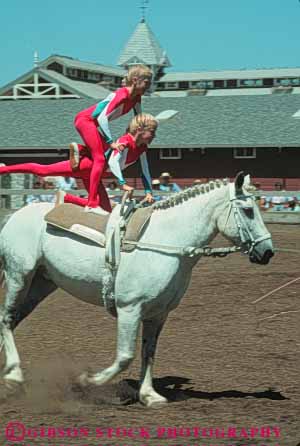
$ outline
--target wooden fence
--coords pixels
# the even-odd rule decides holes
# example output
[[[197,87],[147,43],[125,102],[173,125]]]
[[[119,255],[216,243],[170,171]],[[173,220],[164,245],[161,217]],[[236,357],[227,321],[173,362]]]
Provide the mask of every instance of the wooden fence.
[[[15,209],[5,209],[3,196],[24,196],[54,195],[57,191],[57,189],[0,189],[0,205],[1,203],[0,217],[1,221],[5,215],[13,213]],[[263,218],[266,223],[300,224],[300,212],[276,211],[265,211],[267,212],[262,212]],[[300,191],[266,191],[258,190],[255,194],[258,199],[262,196],[271,196],[300,197]],[[86,190],[72,190],[71,193],[75,195],[86,196],[87,194]],[[123,195],[123,191],[109,191],[109,196],[113,197],[117,196],[119,197]],[[139,198],[143,197],[145,195],[143,190],[134,190],[134,197]],[[155,195],[165,196],[171,194],[163,191],[153,191],[154,196]]]

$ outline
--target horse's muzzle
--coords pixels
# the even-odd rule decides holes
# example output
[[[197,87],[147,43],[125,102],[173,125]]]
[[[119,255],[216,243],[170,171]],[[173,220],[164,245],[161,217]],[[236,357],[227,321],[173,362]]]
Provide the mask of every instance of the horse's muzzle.
[[[270,259],[274,256],[274,252],[270,249],[267,249],[263,254],[263,256],[260,256],[254,249],[249,258],[252,263],[256,263],[258,264],[265,265],[269,263]]]

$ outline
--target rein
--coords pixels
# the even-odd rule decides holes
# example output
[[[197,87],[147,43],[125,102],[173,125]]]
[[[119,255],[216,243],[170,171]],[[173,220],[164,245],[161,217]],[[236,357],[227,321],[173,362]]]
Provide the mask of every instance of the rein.
[[[133,245],[137,248],[152,249],[169,254],[175,254],[192,258],[197,256],[214,257],[224,257],[229,254],[241,251],[241,248],[236,246],[231,247],[219,248],[213,248],[206,246],[202,248],[190,247],[182,247],[167,245],[156,244],[131,241],[126,240],[125,244]]]

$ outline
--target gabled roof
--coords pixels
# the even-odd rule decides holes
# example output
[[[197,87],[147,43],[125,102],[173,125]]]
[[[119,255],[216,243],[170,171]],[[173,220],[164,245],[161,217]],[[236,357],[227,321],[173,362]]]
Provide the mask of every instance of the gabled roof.
[[[151,147],[164,148],[164,147],[181,148],[221,147],[225,148],[240,147],[300,147],[300,129],[299,120],[292,117],[300,108],[300,95],[263,95],[261,96],[192,97],[174,98],[157,98],[152,97],[143,99],[143,109],[155,116],[161,111],[170,109],[180,111],[174,118],[161,124],[157,132],[157,136]],[[92,100],[80,99],[62,100],[24,101],[0,101],[0,148],[53,147],[58,148],[67,147],[72,140],[81,141],[73,125],[75,115],[81,110],[93,104]],[[129,121],[134,116],[130,113],[119,119],[111,122],[113,136],[117,137],[124,133]]]
[[[108,96],[111,92],[111,91],[99,85],[92,83],[81,81],[73,80],[63,75],[52,70],[48,70],[40,68],[38,70],[44,77],[50,81],[55,81],[65,88],[68,89],[75,94],[77,93],[81,98],[87,98],[102,99]]]
[[[83,98],[102,99],[106,97],[111,91],[97,84],[73,80],[61,74],[54,71],[41,68],[34,68],[16,79],[7,84],[0,89],[0,96],[4,96],[8,91],[12,89],[14,85],[23,84],[28,82],[32,79],[34,74],[36,73],[48,82],[57,84],[65,90],[79,98]]]
[[[4,95],[4,94],[16,84],[25,83],[27,79],[29,79],[34,73],[36,69],[33,69],[29,71],[20,76],[14,80],[8,83],[1,87],[0,88],[0,96]]]
[[[125,66],[135,63],[142,63],[146,65],[152,65],[169,67],[171,64],[166,52],[162,49],[156,37],[146,22],[143,19],[137,26],[121,54],[118,61],[118,65]]]
[[[69,68],[75,68],[92,71],[114,76],[123,77],[126,72],[122,69],[118,67],[114,67],[91,62],[87,62],[76,59],[70,57],[58,55],[51,55],[46,59],[40,62],[38,66],[46,68],[50,63],[56,62],[61,64]]]
[[[160,78],[159,82],[167,82],[190,81],[208,80],[245,79],[252,79],[275,78],[281,78],[300,77],[300,68],[281,68],[259,69],[252,69],[248,70],[244,69],[238,70],[223,70],[209,71],[187,72],[171,72],[166,74]]]

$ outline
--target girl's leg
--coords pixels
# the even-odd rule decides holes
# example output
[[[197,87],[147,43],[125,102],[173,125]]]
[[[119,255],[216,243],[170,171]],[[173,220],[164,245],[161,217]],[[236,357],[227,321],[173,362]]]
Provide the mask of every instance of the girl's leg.
[[[48,165],[44,165],[35,163],[26,163],[0,167],[0,175],[4,174],[23,173],[29,173],[34,174],[41,177],[46,176],[74,176],[73,172],[70,165],[70,161],[64,161]]]
[[[100,202],[98,202],[98,189],[105,166],[105,158],[104,154],[105,150],[105,144],[101,137],[95,124],[93,121],[87,118],[83,118],[76,121],[76,129],[80,134],[86,146],[90,149],[93,160],[93,163],[90,175],[90,186],[88,200],[88,206],[93,208],[99,206],[103,207],[103,203],[101,201],[101,194],[100,197]],[[104,194],[103,196],[104,202],[106,203]]]
[[[87,204],[88,200],[86,198],[82,198],[78,196],[69,194],[70,193],[66,193],[66,194],[64,197],[64,203],[69,203],[77,205],[83,207],[87,206]]]
[[[111,212],[112,210],[111,204],[106,190],[102,182],[103,181],[100,181],[98,190],[99,196],[99,202],[101,203],[101,207],[108,212]]]
[[[100,182],[99,187],[99,193],[97,198],[98,202],[101,201],[102,208],[108,212],[112,212],[111,204],[108,195],[104,186],[102,182]],[[66,194],[64,198],[64,203],[70,203],[78,205],[84,207],[88,205],[88,199],[69,194]],[[83,179],[84,184],[88,192],[90,187],[90,183],[89,179]]]
[[[82,198],[74,195],[68,194],[66,194],[64,198],[64,203],[70,203],[78,205],[83,207],[87,206],[88,200],[87,198]],[[88,178],[82,178],[84,185],[87,191],[89,191],[89,188],[90,182]]]

